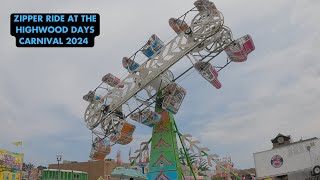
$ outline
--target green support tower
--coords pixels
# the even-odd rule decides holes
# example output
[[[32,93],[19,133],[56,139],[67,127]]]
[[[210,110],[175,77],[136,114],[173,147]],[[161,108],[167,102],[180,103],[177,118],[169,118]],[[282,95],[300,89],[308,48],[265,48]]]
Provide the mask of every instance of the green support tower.
[[[181,165],[179,159],[178,149],[176,135],[174,131],[174,118],[171,112],[166,111],[156,106],[156,112],[162,115],[162,119],[158,124],[153,127],[151,149],[151,156],[149,166],[148,180],[182,180],[182,174]]]

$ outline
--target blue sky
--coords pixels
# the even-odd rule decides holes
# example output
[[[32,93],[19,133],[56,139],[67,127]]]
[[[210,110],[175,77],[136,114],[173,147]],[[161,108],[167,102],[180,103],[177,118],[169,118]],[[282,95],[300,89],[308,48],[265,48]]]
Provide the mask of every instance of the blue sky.
[[[26,162],[32,162],[38,165],[47,165],[55,162],[56,154],[62,153],[65,160],[87,161],[91,143],[91,133],[84,125],[83,114],[87,104],[81,97],[99,83],[102,76],[109,72],[121,77],[125,72],[121,64],[122,56],[129,56],[139,48],[151,34],[155,33],[164,41],[174,34],[168,25],[168,18],[177,17],[193,7],[193,0],[129,1],[76,0],[34,1],[4,0],[1,7],[0,32],[1,39],[0,46],[1,55],[0,62],[0,148],[16,151],[11,141],[23,140],[23,150]],[[254,167],[252,153],[272,148],[270,140],[280,132],[292,136],[294,140],[319,136],[320,79],[319,46],[320,35],[319,14],[320,2],[315,0],[282,0],[257,1],[249,0],[238,1],[232,0],[218,0],[214,3],[224,15],[226,25],[232,29],[235,39],[249,33],[254,39],[256,49],[249,57],[248,61],[243,63],[233,63],[220,73],[219,78],[223,86],[219,91],[212,87],[195,72],[180,83],[189,92],[176,118],[180,132],[192,134],[213,152],[222,155],[230,155],[238,168]],[[15,48],[15,38],[10,35],[9,17],[11,13],[25,13],[24,12],[51,13],[99,13],[101,20],[100,36],[96,37],[94,48]],[[124,161],[127,161],[128,149],[136,147],[142,141],[149,140],[152,129],[138,125],[134,134],[135,140],[128,146],[115,146],[112,150],[111,157],[121,148]],[[220,59],[226,58],[223,54]]]

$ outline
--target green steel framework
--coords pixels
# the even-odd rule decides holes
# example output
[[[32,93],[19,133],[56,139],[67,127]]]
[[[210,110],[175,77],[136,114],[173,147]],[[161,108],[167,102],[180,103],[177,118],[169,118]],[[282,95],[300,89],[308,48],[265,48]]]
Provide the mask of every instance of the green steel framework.
[[[176,135],[178,135],[180,141],[185,155],[187,160],[187,163],[194,178],[196,180],[196,175],[193,171],[191,162],[186,152],[186,148],[182,142],[182,135],[179,131],[174,119],[174,117],[172,113],[162,109],[159,105],[156,104],[155,111],[163,116],[162,117],[161,121],[153,127],[152,137],[145,146],[142,150],[143,152],[151,141],[151,150],[149,167],[148,180],[179,180],[183,179],[183,174],[180,163],[179,159],[177,142]],[[237,175],[221,166],[221,168],[228,172],[234,177],[238,180],[242,180]],[[135,164],[136,159],[142,154],[138,154],[136,158],[131,162],[131,165]],[[202,156],[209,156],[206,152],[202,151]],[[161,93],[159,93],[157,98],[161,97]],[[216,159],[213,161],[217,163]]]
[[[51,169],[45,169],[41,174],[41,180],[88,180],[88,173],[84,172],[76,171],[71,171]]]

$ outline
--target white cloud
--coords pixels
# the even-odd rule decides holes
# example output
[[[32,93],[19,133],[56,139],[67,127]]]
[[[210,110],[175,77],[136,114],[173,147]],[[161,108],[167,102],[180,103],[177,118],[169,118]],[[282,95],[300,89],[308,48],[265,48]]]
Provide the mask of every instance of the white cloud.
[[[318,100],[320,96],[320,78],[319,73],[320,67],[317,61],[319,59],[318,48],[315,44],[319,41],[319,36],[315,36],[319,31],[319,26],[312,17],[318,12],[315,7],[319,8],[318,3],[311,5],[300,1],[296,5],[290,16],[294,22],[299,22],[303,19],[307,20],[301,23],[301,37],[298,37],[294,43],[283,49],[276,49],[264,56],[259,56],[249,57],[250,64],[240,72],[239,77],[244,84],[241,86],[234,85],[233,89],[238,88],[246,88],[245,99],[245,101],[234,101],[229,104],[228,113],[215,115],[208,112],[207,123],[198,135],[207,142],[212,142],[211,147],[216,143],[228,147],[234,143],[236,148],[228,151],[233,155],[233,159],[244,167],[248,167],[253,166],[253,160],[250,156],[254,152],[270,149],[271,145],[270,139],[277,135],[277,133],[291,134],[296,140],[301,137],[307,138],[319,136],[318,128],[320,124],[318,119],[320,115],[318,109],[320,106]],[[280,41],[286,41],[285,37],[278,37]],[[232,95],[233,90],[227,92],[226,96]],[[257,50],[265,48],[262,46],[257,46]],[[301,11],[296,11],[296,7],[301,7]]]
[[[1,7],[0,15],[7,18],[0,19],[1,48],[0,73],[0,115],[2,126],[0,126],[0,147],[7,147],[12,140],[22,139],[32,144],[27,151],[31,161],[49,163],[56,152],[64,152],[74,158],[86,159],[90,148],[89,131],[85,128],[82,117],[86,104],[82,99],[83,94],[97,85],[103,75],[110,71],[120,77],[126,72],[121,66],[122,56],[129,56],[145,42],[151,34],[156,33],[164,40],[174,33],[167,24],[169,17],[177,17],[192,7],[193,1],[180,0],[176,1],[122,1],[112,2],[72,0],[68,1],[12,1],[6,0]],[[231,154],[240,167],[253,166],[252,153],[270,147],[270,139],[280,132],[298,137],[309,137],[318,136],[319,116],[318,109],[320,68],[318,50],[320,26],[318,22],[320,3],[314,0],[296,1],[230,1],[215,1],[218,8],[224,13],[226,26],[231,27],[236,37],[248,33],[253,35],[257,50],[251,54],[247,63],[232,64],[219,74],[224,88],[216,91],[197,74],[193,74],[181,83],[188,89],[188,94],[180,112],[176,117],[180,130],[200,138],[211,149],[223,154]],[[95,48],[15,48],[14,39],[9,33],[9,15],[17,12],[95,12],[101,14],[101,34],[95,39]],[[33,154],[40,150],[36,149],[42,141],[36,142],[31,140],[39,137],[47,138],[53,146],[47,149],[46,155],[37,156]],[[147,140],[151,132],[144,128],[138,128],[132,146],[137,148],[139,140]],[[79,154],[72,156],[72,152],[67,150],[78,144],[88,148],[79,149]],[[128,151],[129,146],[119,146],[119,147]],[[69,136],[62,139],[58,134]]]

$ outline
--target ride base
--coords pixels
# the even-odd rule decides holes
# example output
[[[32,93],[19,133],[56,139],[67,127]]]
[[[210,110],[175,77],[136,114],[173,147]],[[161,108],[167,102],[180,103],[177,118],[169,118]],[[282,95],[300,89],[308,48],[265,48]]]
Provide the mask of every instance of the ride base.
[[[178,149],[176,136],[173,125],[174,118],[172,113],[164,110],[156,106],[156,112],[162,115],[161,121],[153,127],[151,147],[150,161],[149,166],[148,180],[182,180],[182,172],[181,165],[179,159]]]

